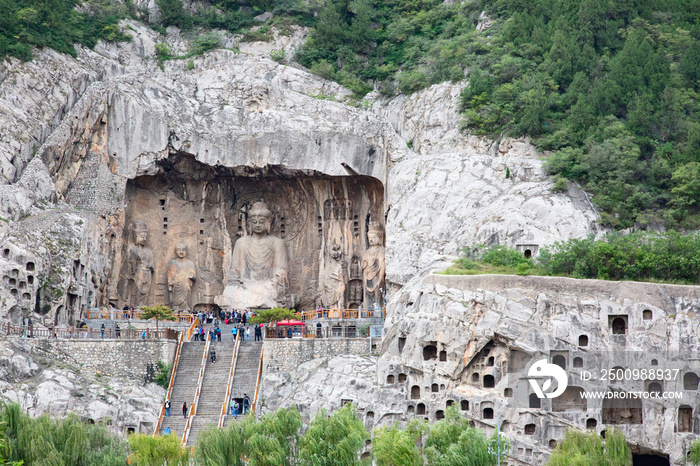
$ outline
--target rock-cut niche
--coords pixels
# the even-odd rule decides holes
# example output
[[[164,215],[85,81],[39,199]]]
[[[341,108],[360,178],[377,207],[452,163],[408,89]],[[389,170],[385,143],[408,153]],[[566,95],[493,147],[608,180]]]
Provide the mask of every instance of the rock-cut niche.
[[[138,177],[127,182],[124,239],[120,258],[114,262],[119,265],[118,304],[136,307],[163,303],[179,311],[228,308],[262,308],[280,306],[310,309],[318,305],[334,308],[370,308],[383,306],[385,265],[384,252],[384,190],[381,181],[368,176],[331,176],[273,166],[263,168],[207,166],[188,155],[177,154],[162,162],[156,175]]]

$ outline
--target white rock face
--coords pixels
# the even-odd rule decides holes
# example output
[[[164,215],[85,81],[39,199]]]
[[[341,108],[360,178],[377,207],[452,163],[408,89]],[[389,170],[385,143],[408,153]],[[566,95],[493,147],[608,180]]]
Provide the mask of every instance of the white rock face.
[[[99,377],[95,374],[81,373],[80,368],[62,363],[58,363],[49,356],[39,354],[34,346],[18,341],[0,340],[0,400],[19,403],[24,410],[35,417],[45,414],[57,417],[64,417],[68,413],[75,413],[79,418],[105,424],[112,432],[126,436],[126,428],[134,428],[137,432],[152,433],[156,423],[160,405],[165,395],[164,389],[152,383],[144,386],[138,382],[117,377]]]
[[[375,111],[388,120],[403,139],[414,149],[394,157],[388,178],[387,259],[387,280],[402,284],[426,267],[443,267],[460,255],[460,249],[478,244],[502,244],[513,246],[520,243],[548,245],[558,241],[599,233],[596,211],[583,192],[572,187],[566,195],[551,192],[552,184],[543,172],[541,155],[528,141],[506,139],[497,144],[459,131],[459,95],[465,84],[442,83],[409,96],[402,96],[375,106]]]

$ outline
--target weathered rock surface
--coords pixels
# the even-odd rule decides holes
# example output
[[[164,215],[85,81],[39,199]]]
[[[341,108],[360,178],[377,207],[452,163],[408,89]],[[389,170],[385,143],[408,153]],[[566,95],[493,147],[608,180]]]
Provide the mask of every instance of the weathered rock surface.
[[[188,154],[209,167],[276,167],[321,176],[368,175],[381,181],[385,190],[387,261],[387,279],[394,284],[402,284],[423,269],[456,258],[461,248],[480,242],[514,244],[525,242],[540,245],[596,232],[594,209],[582,193],[552,194],[537,153],[526,141],[503,141],[497,144],[459,132],[458,98],[463,83],[437,85],[416,94],[388,100],[374,99],[371,108],[347,106],[348,90],[293,67],[281,65],[266,57],[274,50],[284,50],[289,57],[306,32],[297,28],[290,37],[274,33],[274,41],[265,44],[239,44],[249,55],[220,50],[192,60],[195,69],[187,71],[185,61],[168,61],[161,72],[154,54],[155,42],[166,41],[175,54],[185,52],[189,42],[174,28],[163,37],[132,20],[126,24],[135,40],[125,44],[100,43],[94,51],[79,48],[76,60],[44,50],[29,64],[11,60],[3,67],[0,100],[0,122],[7,129],[0,147],[7,186],[0,186],[0,215],[16,224],[75,206],[85,226],[74,239],[81,242],[88,236],[94,240],[81,250],[78,268],[86,267],[89,275],[84,289],[69,299],[65,290],[43,300],[36,309],[50,303],[47,315],[54,321],[61,305],[74,323],[89,305],[104,305],[115,296],[127,219],[123,216],[127,181],[159,173],[159,165],[173,153]],[[71,274],[73,265],[68,258],[45,254],[34,258],[37,268]],[[6,282],[0,295],[15,316],[26,315],[35,303],[35,293],[24,303],[11,295],[11,286]],[[0,231],[2,242],[25,251],[40,249],[36,239]],[[69,284],[69,276],[63,275],[52,283]],[[152,3],[140,5],[151,11]]]
[[[696,436],[692,426],[697,425],[698,387],[687,385],[686,373],[700,374],[700,365],[693,357],[700,345],[697,335],[700,287],[539,277],[430,275],[409,282],[390,304],[380,357],[330,354],[311,358],[302,351],[289,351],[284,341],[266,341],[266,365],[261,391],[266,411],[297,404],[306,418],[311,418],[320,409],[335,409],[348,399],[356,403],[368,427],[396,422],[405,423],[417,417],[435,421],[443,415],[447,406],[454,405],[477,426],[490,432],[500,417],[503,431],[511,443],[510,464],[544,464],[553,446],[565,436],[567,428],[590,429],[600,432],[613,425],[623,431],[634,452],[668,455],[672,464],[682,465],[685,453]],[[578,390],[648,392],[654,390],[648,377],[616,382],[597,380],[581,381],[580,371],[587,369],[601,378],[601,370],[614,368],[623,359],[627,369],[680,369],[677,375],[662,382],[664,391],[682,392],[682,398],[658,400],[647,398],[620,405],[599,399],[582,400]],[[530,398],[532,391],[526,379],[531,362],[542,359],[566,366],[569,387],[560,398],[541,400],[541,409],[532,407]],[[615,318],[624,320],[623,334],[616,333]],[[319,345],[323,342],[308,340],[295,345]],[[686,406],[694,408],[688,419],[681,408]]]
[[[63,418],[68,412],[75,413],[79,418],[106,425],[111,431],[125,436],[128,428],[132,428],[137,432],[152,434],[158,419],[157,415],[165,394],[164,389],[152,383],[145,385],[137,380],[106,376],[90,371],[83,370],[80,366],[57,361],[54,354],[42,350],[38,342],[29,343],[25,341],[2,339],[0,343],[0,401],[19,403],[24,410],[34,417],[44,414]]]
[[[596,211],[584,193],[573,187],[565,194],[552,193],[552,185],[542,169],[543,158],[528,141],[508,139],[495,142],[462,133],[459,129],[459,94],[466,83],[443,83],[408,96],[402,96],[375,106],[375,111],[390,122],[394,128],[413,150],[392,157],[393,163],[388,176],[387,261],[387,280],[402,284],[426,267],[444,266],[460,254],[460,249],[478,244],[532,245],[543,246],[559,241],[599,233]]]

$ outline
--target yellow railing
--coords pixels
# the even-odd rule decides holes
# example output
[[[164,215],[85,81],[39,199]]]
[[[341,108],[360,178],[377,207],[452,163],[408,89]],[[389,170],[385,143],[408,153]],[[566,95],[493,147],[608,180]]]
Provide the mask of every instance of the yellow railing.
[[[234,376],[237,357],[240,344],[241,338],[236,338],[236,342],[234,348],[230,369],[230,371],[227,386],[226,396],[222,406],[218,423],[218,427],[222,428],[225,417],[228,412],[229,406],[229,401],[231,393],[231,389]]]
[[[207,339],[200,368],[197,386],[194,398],[190,407],[190,411],[183,434],[182,447],[186,446],[190,431],[192,422],[196,412],[204,376],[205,367],[211,341],[208,337]]]
[[[301,314],[301,320],[305,321],[308,320],[312,320],[324,318],[325,319],[349,319],[372,318],[385,318],[385,308],[376,310],[343,309],[326,309],[307,311],[303,311]]]
[[[199,325],[199,321],[197,317],[195,317],[192,323],[187,332],[187,342],[191,341],[191,339],[192,335]]]
[[[173,364],[173,367],[168,387],[166,394],[166,400],[169,400],[171,396],[174,382],[176,376],[179,360],[184,339],[184,333],[181,332]],[[162,404],[157,424],[153,434],[154,437],[159,433],[165,411],[165,406]]]
[[[260,385],[263,367],[263,349],[261,348],[259,368],[258,369],[256,384],[254,395],[254,399],[252,405],[252,410],[254,414],[257,404]]]

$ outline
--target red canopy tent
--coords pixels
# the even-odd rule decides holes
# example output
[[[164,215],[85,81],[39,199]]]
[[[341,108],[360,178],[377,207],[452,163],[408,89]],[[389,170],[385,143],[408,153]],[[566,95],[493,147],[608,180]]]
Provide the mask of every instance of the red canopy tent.
[[[286,319],[281,321],[277,322],[276,326],[293,326],[304,325],[304,323],[300,321],[296,320],[290,320]]]

